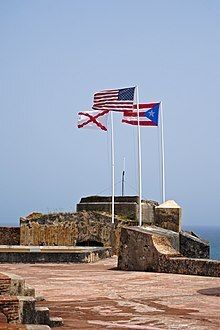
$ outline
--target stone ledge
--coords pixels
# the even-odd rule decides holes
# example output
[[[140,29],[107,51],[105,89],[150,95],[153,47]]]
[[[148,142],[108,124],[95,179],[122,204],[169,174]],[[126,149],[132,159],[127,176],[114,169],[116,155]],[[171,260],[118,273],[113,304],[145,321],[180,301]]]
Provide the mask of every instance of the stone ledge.
[[[101,259],[106,258],[112,256],[112,248],[98,247],[55,247],[51,246],[43,247],[35,247],[35,252],[33,252],[33,247],[27,246],[15,247],[14,250],[12,245],[9,250],[7,246],[4,250],[4,246],[0,246],[0,263],[61,263],[65,262],[82,263],[86,263],[95,262]]]

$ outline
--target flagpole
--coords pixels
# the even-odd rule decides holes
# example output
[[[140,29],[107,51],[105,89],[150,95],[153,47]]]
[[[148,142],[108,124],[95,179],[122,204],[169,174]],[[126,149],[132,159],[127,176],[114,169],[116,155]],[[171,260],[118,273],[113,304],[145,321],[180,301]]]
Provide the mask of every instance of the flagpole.
[[[165,160],[164,143],[164,128],[163,117],[163,113],[162,100],[160,103],[160,119],[161,137],[161,163],[162,181],[162,188],[161,186],[162,192],[162,202],[164,203],[166,198],[165,193]]]
[[[124,196],[124,192],[125,178],[125,156],[123,159],[123,164],[122,179],[122,196]]]
[[[140,126],[139,107],[139,90],[137,85],[136,87],[136,96],[137,110],[138,128],[137,134],[138,136],[138,173],[139,191],[139,226],[142,226],[142,204],[141,206],[142,200],[142,171],[141,152],[141,133]]]
[[[111,156],[112,178],[112,224],[114,224],[114,212],[115,214],[114,209],[115,189],[115,162],[114,145],[114,124],[113,115],[113,111],[110,111],[111,125]]]

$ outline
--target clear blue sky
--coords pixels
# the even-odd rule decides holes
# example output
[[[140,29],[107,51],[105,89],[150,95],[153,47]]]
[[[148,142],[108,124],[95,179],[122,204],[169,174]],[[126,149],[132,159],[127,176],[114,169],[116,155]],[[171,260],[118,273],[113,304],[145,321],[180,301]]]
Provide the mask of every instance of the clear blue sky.
[[[220,119],[219,97],[220,77],[220,1],[189,0],[179,1],[174,0],[112,1],[95,0],[91,1],[43,0],[0,0],[0,109],[1,113],[0,132],[1,165],[0,200],[0,224],[18,224],[19,217],[34,211],[50,212],[75,210],[75,205],[82,196],[97,194],[110,186],[110,133],[76,129],[77,112],[91,108],[93,92],[105,89],[139,85],[141,102],[162,100],[164,108],[166,163],[167,199],[175,199],[183,208],[183,225],[219,225],[220,167],[219,145],[220,141],[219,125]],[[126,194],[136,194],[137,184],[136,130],[120,123],[121,115],[115,115],[116,160],[116,181],[120,181],[123,157],[126,156]],[[142,133],[143,155],[143,195],[149,199],[160,200],[160,185],[157,128],[143,128]],[[116,192],[120,195],[120,185],[116,185]]]

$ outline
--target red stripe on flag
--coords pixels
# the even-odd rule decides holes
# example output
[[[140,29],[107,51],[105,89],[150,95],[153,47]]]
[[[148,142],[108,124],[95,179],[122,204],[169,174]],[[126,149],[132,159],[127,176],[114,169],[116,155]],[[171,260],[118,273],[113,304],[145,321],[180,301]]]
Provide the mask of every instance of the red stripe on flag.
[[[160,102],[152,102],[154,103],[139,104],[139,109],[144,109],[144,108],[148,109],[153,107],[155,105],[159,103]],[[137,104],[135,104],[133,105],[134,109],[137,109]]]
[[[139,124],[140,122],[140,126],[157,126],[154,122],[150,121],[140,121]],[[122,123],[124,123],[137,126],[138,125],[138,121],[136,120],[128,120],[122,119]]]

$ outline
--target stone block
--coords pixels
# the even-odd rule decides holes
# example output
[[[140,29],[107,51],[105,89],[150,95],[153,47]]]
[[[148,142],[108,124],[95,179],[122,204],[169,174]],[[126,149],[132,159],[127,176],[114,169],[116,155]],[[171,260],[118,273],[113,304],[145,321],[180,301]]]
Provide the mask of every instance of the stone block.
[[[50,324],[49,312],[49,308],[45,307],[36,307],[35,310],[35,323],[37,324],[41,324],[50,325],[49,322]]]
[[[155,207],[159,205],[158,202],[149,200],[145,200],[147,201],[142,201],[142,216],[143,224],[155,224]]]
[[[180,206],[173,200],[169,200],[160,205],[155,207],[155,225],[159,227],[177,232],[181,232],[181,224],[182,210]]]
[[[20,323],[27,324],[35,324],[36,315],[35,310],[35,302],[36,302],[35,298],[27,296],[18,296],[19,302],[19,317]]]
[[[64,323],[63,324],[63,319],[60,317],[50,317],[50,326],[53,327],[61,327]]]

